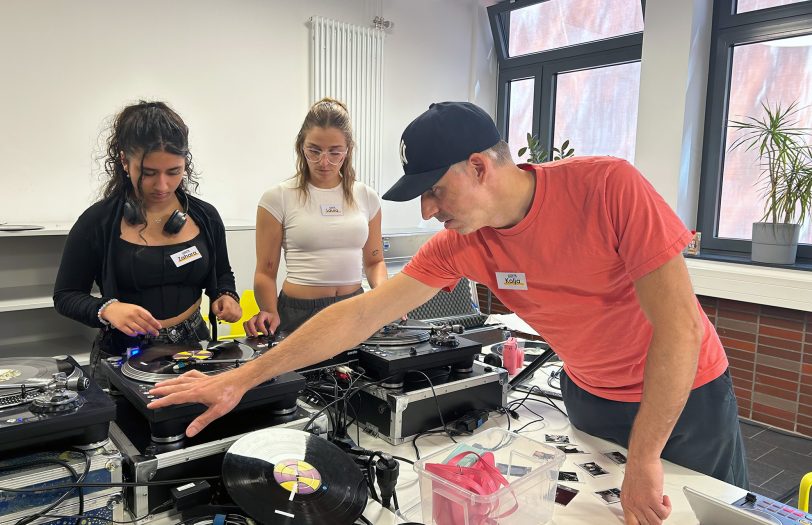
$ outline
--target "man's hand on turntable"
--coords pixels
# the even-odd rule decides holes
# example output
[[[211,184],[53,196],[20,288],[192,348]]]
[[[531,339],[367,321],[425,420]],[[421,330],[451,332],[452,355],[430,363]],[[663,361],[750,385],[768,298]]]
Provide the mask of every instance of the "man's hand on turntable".
[[[231,296],[224,294],[217,298],[212,304],[211,308],[218,319],[229,322],[235,322],[239,320],[242,315],[242,310],[238,302]]]
[[[186,435],[191,438],[197,434],[213,421],[231,411],[239,402],[245,393],[253,385],[241,379],[237,369],[213,376],[208,376],[197,370],[193,370],[173,379],[158,383],[150,391],[151,395],[162,396],[147,405],[150,410],[177,404],[190,403],[198,403],[206,405],[208,409],[189,424],[186,430]]]
[[[271,312],[261,311],[247,321],[243,323],[247,336],[255,337],[261,333],[268,336],[273,335],[280,324],[281,320],[277,312]]]
[[[134,304],[119,302],[112,302],[105,307],[100,313],[101,318],[110,323],[112,327],[117,329],[127,335],[132,337],[149,333],[157,337],[158,331],[162,328],[161,323],[152,316],[150,312],[140,306]]]

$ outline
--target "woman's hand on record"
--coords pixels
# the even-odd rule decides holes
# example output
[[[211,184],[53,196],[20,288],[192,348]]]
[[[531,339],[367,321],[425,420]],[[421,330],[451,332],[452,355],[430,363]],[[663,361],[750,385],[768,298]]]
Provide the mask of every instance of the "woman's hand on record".
[[[106,306],[100,313],[100,317],[108,322],[114,328],[129,336],[134,337],[138,335],[150,334],[156,336],[162,327],[159,321],[154,318],[149,311],[140,306],[131,303],[113,302]]]
[[[233,297],[224,294],[219,297],[212,303],[211,308],[217,318],[224,321],[231,322],[236,322],[242,317],[242,310],[238,302]]]
[[[152,395],[160,396],[147,405],[150,410],[177,404],[190,403],[199,403],[208,406],[207,410],[190,423],[186,430],[187,437],[193,437],[214,420],[228,413],[237,405],[251,385],[240,377],[239,368],[228,372],[212,376],[208,376],[197,370],[193,370],[173,379],[158,383],[148,392]]]
[[[267,336],[273,335],[280,324],[281,320],[277,312],[271,312],[261,311],[247,321],[243,323],[247,336],[255,337],[261,333]]]

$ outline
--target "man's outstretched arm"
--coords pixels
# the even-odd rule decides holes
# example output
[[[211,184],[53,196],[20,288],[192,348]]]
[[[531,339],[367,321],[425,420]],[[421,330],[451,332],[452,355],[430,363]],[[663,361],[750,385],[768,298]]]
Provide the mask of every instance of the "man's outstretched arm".
[[[210,377],[194,370],[177,378],[159,383],[149,392],[162,397],[147,405],[152,409],[183,403],[202,403],[208,407],[207,411],[192,422],[186,432],[189,437],[194,436],[210,423],[233,409],[249,389],[283,373],[325,360],[345,350],[356,346],[377,330],[427,301],[439,291],[403,274],[399,274],[371,291],[328,307],[306,322],[278,345],[268,351],[259,358],[231,371]]]
[[[653,334],[646,360],[641,404],[631,432],[628,459],[622,490],[621,499],[627,525],[659,525],[670,513],[671,507],[669,498],[663,495],[663,474],[660,455],[684,407],[694,382],[703,333],[700,314],[685,263],[681,255],[677,255],[659,268],[635,281],[635,289],[643,311],[653,327]]]

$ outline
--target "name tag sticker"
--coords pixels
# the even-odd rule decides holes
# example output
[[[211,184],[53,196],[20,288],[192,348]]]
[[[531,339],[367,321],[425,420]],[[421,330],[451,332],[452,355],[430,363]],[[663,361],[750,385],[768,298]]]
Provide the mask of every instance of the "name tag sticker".
[[[202,256],[195,245],[178,252],[170,255],[171,258],[176,266],[176,267],[180,267],[186,264],[190,263],[194,261],[202,258]]]
[[[341,205],[323,204],[321,206],[321,214],[324,216],[343,216],[343,211]]]
[[[514,290],[528,290],[525,273],[515,272],[496,272],[496,276],[497,284],[499,289]]]

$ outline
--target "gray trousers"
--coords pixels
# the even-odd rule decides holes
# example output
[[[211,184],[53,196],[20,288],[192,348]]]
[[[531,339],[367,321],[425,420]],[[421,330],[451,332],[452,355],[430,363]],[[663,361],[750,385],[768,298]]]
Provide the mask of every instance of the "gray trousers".
[[[661,456],[666,460],[748,490],[749,486],[747,465],[738,416],[737,404],[729,372],[727,371],[716,379],[692,391]],[[579,387],[562,372],[561,377],[561,388],[564,401],[571,423],[581,431],[616,443],[627,449],[632,424],[639,408],[639,403],[613,401],[595,396]]]
[[[288,335],[315,314],[327,307],[339,301],[359,295],[363,293],[363,289],[360,288],[354,292],[346,295],[313,299],[304,299],[292,298],[281,291],[278,298],[277,308],[280,319],[280,325],[277,330],[277,333]]]

